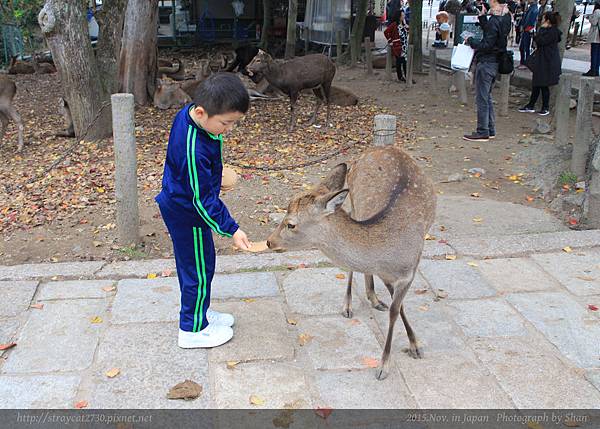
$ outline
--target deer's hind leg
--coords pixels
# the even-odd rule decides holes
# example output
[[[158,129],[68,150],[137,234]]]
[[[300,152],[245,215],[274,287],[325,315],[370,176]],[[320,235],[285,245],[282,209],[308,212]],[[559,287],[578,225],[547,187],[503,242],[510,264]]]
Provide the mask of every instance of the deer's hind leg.
[[[2,112],[0,112],[0,119],[1,125],[0,134],[0,138],[1,140],[4,136],[8,127],[9,122],[9,118]]]
[[[367,297],[373,308],[374,308],[380,311],[384,311],[388,309],[387,305],[379,299],[374,289],[374,279],[373,275],[369,274],[364,274],[365,285],[365,289]]]
[[[18,130],[18,147],[17,151],[21,152],[23,148],[23,133],[24,127],[22,122],[21,117],[14,107],[10,106],[0,106],[0,113],[15,122]]]
[[[344,304],[343,308],[342,315],[347,318],[352,318],[353,314],[352,307],[352,289],[353,277],[353,273],[351,270],[348,274],[348,279],[346,293],[344,300]]]
[[[313,92],[315,96],[315,110],[309,122],[309,125],[313,125],[317,122],[317,118],[318,112],[321,102],[324,97],[324,94],[322,86],[313,89]]]
[[[330,104],[331,86],[331,82],[326,82],[322,85],[323,93],[326,105],[326,127],[329,127],[330,121]]]
[[[296,104],[299,97],[299,94],[300,93],[296,92],[289,95],[290,99],[290,125],[289,130],[291,133],[294,129],[296,124]]]
[[[415,272],[413,271],[398,279],[392,284],[386,284],[388,289],[393,288],[394,292],[392,302],[390,306],[388,332],[380,365],[376,373],[376,378],[380,380],[385,379],[389,373],[389,359],[391,352],[391,347],[393,336],[394,326],[398,316],[403,314],[402,306],[402,302],[413,280]],[[412,340],[409,333],[409,340],[411,344],[411,349],[416,346],[416,340],[411,328],[410,331],[412,335]],[[402,316],[403,322],[406,316]]]

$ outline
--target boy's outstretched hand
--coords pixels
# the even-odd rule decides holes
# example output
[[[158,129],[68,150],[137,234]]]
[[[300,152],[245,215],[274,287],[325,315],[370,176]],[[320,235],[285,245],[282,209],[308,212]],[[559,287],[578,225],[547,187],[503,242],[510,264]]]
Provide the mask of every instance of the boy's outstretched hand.
[[[238,229],[233,235],[234,246],[242,250],[249,250],[251,246],[251,244],[245,232],[240,229]]]

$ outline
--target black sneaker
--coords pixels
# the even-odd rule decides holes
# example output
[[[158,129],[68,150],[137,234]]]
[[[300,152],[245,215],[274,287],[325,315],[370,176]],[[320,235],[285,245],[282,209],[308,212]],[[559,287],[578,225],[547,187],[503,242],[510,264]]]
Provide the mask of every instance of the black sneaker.
[[[494,134],[490,134],[489,137],[489,139],[495,139],[496,137],[496,135]]]
[[[545,109],[543,109],[538,112],[537,111],[538,115],[542,116],[546,116],[550,114],[549,110]]]
[[[480,134],[476,132],[473,133],[468,135],[464,135],[462,139],[469,141],[478,141],[480,142],[489,140],[489,136]]]
[[[535,109],[527,105],[523,107],[518,109],[519,112],[526,113],[534,113],[535,111]]]

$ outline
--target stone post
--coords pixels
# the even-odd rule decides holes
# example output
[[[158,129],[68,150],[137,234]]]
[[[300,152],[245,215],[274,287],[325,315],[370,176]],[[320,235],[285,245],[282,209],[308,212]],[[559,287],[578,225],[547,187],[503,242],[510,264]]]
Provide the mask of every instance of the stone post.
[[[596,147],[594,156],[591,165],[591,179],[588,188],[588,206],[586,218],[587,224],[591,227],[596,228],[600,228],[600,145]]]
[[[564,74],[560,76],[558,93],[558,97],[556,101],[555,110],[555,141],[557,145],[564,146],[568,144],[569,138],[569,123],[570,109],[571,89],[572,83],[570,74]]]
[[[373,73],[372,53],[371,46],[371,42],[369,37],[365,37],[364,41],[365,49],[365,59],[367,70],[367,75],[372,75]]]
[[[374,133],[373,142],[374,146],[378,146],[393,145],[395,141],[396,129],[397,128],[395,115],[390,115],[380,114],[375,116],[374,121]]]
[[[466,81],[466,73],[463,71],[456,71],[454,74],[454,83],[459,93],[459,99],[462,105],[466,105],[468,102],[467,90]]]
[[[510,87],[510,75],[506,74],[501,75],[500,88],[499,115],[504,117],[508,116],[509,105]]]
[[[435,84],[437,84],[438,79],[437,72],[437,50],[434,48],[430,48],[429,53],[429,74],[431,78],[431,81]]]
[[[577,111],[575,140],[573,148],[571,163],[571,171],[581,178],[585,175],[587,162],[592,138],[592,119],[594,92],[594,84],[595,78],[591,77],[582,77],[580,83]]]
[[[392,70],[393,64],[392,66],[393,59],[392,50],[390,45],[387,45],[386,52],[386,67],[385,71],[387,80],[392,80]]]
[[[407,70],[406,83],[409,87],[413,85],[413,69],[414,51],[414,47],[412,44],[408,46],[407,55]]]
[[[137,179],[137,169],[134,114],[134,95],[121,93],[111,95],[113,126],[115,170],[116,217],[119,243],[123,245],[136,244],[139,240],[139,225]]]

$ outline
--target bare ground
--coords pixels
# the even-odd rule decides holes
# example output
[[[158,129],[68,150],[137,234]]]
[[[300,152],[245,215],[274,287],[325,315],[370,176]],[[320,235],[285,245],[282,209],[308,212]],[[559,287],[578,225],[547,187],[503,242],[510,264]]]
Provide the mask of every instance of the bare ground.
[[[351,90],[362,100],[359,106],[333,109],[332,128],[310,128],[306,124],[313,107],[312,99],[303,96],[298,127],[295,133],[287,134],[288,101],[255,102],[251,110],[225,143],[225,162],[245,166],[237,169],[240,179],[236,188],[222,196],[238,222],[254,241],[264,239],[275,226],[268,215],[283,212],[291,195],[319,181],[331,167],[344,160],[354,158],[371,144],[373,115],[384,112],[399,115],[397,143],[415,157],[434,181],[439,194],[470,196],[545,208],[547,204],[536,190],[523,184],[528,173],[527,166],[516,165],[512,159],[528,145],[518,142],[531,133],[534,115],[517,113],[515,108],[524,103],[524,98],[513,93],[509,117],[498,118],[497,139],[484,143],[470,143],[461,139],[463,134],[474,130],[476,121],[471,99],[468,106],[461,106],[456,97],[447,92],[447,74],[440,73],[438,86],[434,87],[427,76],[415,75],[417,84],[410,88],[398,82],[385,80],[383,71],[367,78],[362,67],[352,70],[341,66],[336,76],[336,84]],[[0,262],[4,265],[30,262],[170,257],[173,249],[153,199],[158,194],[170,123],[177,110],[161,111],[151,107],[139,107],[136,112],[141,230],[142,243],[134,250],[116,242],[113,180],[112,141],[81,142],[53,136],[63,126],[58,111],[59,86],[55,76],[17,76],[18,90],[16,105],[26,122],[26,147],[22,154],[16,156],[16,131],[12,124],[0,147],[0,177],[2,184],[0,191]],[[45,175],[45,170],[73,143],[77,148],[57,167]],[[232,253],[231,242],[226,239],[216,238],[218,253]],[[325,157],[329,158],[303,168],[288,170],[279,169]],[[467,177],[461,182],[444,183],[449,175],[462,172]],[[484,168],[484,175],[468,174],[468,168]],[[275,169],[267,171],[253,169],[249,166]],[[325,121],[323,109],[320,114],[320,123]]]

